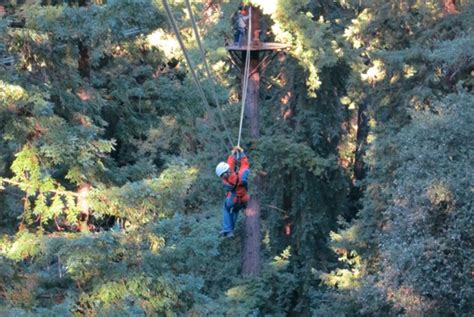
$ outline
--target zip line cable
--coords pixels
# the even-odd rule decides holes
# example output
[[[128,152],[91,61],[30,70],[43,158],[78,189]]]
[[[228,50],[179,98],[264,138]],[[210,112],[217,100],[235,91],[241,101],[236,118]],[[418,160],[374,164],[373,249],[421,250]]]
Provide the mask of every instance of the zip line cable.
[[[243,79],[242,90],[243,88],[242,95],[242,103],[240,121],[239,129],[238,140],[237,146],[240,146],[241,136],[242,131],[244,114],[245,110],[245,105],[247,94],[249,74],[250,62],[250,49],[251,39],[252,19],[251,21],[252,15],[252,7],[250,7],[249,10],[249,24],[247,40],[247,48],[245,64]]]
[[[211,87],[211,92],[214,100],[216,104],[221,121],[224,127],[225,132],[226,132],[229,143],[232,145],[234,144],[231,138],[228,127],[227,127],[223,113],[217,96],[212,74],[206,60],[205,52],[200,38],[199,32],[192,10],[189,0],[185,0],[185,2],[190,18],[195,36],[206,71],[207,75],[207,79]]]
[[[162,0],[166,13],[177,38],[191,72],[193,80],[205,105],[211,114],[211,108],[206,97],[203,89],[199,81],[188,54],[175,20],[173,16],[167,0]],[[212,75],[205,58],[205,54],[191,7],[188,0],[185,0],[186,6],[188,10],[192,24],[194,33],[199,47],[201,56],[203,60],[208,78],[207,78],[212,88],[211,90],[223,125],[230,145],[233,145],[233,143],[223,116],[212,79]],[[247,48],[242,88],[242,106],[241,111],[237,146],[240,146],[243,123],[247,93],[249,76],[250,60],[250,50],[252,25],[251,21],[252,13],[252,9],[250,6],[249,11],[249,25],[247,37]],[[223,138],[221,136],[221,139],[227,151],[227,147]]]
[[[173,16],[167,0],[162,0],[165,10],[171,25],[177,37],[179,43],[184,55],[192,75],[192,77],[201,97],[210,114],[211,112],[211,108],[208,102],[204,92],[200,84],[190,59],[187,53],[187,51],[178,29],[176,22]],[[222,143],[228,152],[228,148],[223,138],[221,137]]]

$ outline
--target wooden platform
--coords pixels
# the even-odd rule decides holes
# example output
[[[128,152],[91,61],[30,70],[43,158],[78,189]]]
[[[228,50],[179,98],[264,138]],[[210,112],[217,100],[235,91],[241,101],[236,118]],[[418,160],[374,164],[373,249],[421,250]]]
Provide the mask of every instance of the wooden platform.
[[[250,51],[268,51],[281,50],[285,49],[289,46],[288,45],[280,43],[265,42],[257,45],[251,45],[250,47]],[[247,51],[247,45],[244,45],[240,46],[232,44],[232,45],[225,46],[226,50],[231,51]]]

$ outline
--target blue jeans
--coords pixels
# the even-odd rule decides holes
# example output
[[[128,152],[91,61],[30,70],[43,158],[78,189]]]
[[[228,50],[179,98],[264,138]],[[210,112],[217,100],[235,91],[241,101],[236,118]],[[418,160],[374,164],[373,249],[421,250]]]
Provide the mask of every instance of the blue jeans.
[[[239,211],[246,208],[247,204],[238,203],[234,203],[234,197],[232,196],[225,199],[223,209],[223,228],[222,233],[226,234],[227,233],[233,232],[234,229],[237,222],[238,214]]]
[[[234,41],[236,45],[241,46],[242,46],[245,33],[245,28],[237,28],[237,29],[234,36]]]

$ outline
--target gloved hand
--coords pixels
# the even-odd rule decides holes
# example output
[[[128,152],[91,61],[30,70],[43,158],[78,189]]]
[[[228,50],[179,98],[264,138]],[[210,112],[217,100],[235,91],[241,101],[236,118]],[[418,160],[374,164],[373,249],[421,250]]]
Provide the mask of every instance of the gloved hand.
[[[242,153],[243,151],[243,149],[239,146],[234,146],[231,151],[232,154],[238,153]]]
[[[234,146],[231,151],[232,155],[236,160],[240,160],[241,156],[242,156],[243,150],[240,146]]]

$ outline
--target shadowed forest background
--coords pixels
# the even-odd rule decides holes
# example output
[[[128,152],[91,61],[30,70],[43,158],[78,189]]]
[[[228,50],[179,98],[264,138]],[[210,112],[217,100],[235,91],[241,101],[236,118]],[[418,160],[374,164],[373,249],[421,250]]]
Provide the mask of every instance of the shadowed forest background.
[[[31,1],[0,1],[7,11],[0,21],[0,316],[471,316],[474,309],[474,174],[474,2],[469,0],[300,0],[250,1],[263,12],[261,40],[288,44],[289,49],[279,54],[262,73],[260,89],[260,139],[250,139],[246,117],[242,144],[249,154],[251,170],[250,193],[258,189],[261,200],[261,268],[256,276],[241,275],[242,213],[234,239],[219,238],[224,192],[213,168],[229,154],[222,145],[223,130],[216,116],[218,104],[211,103],[211,112],[203,105],[160,0]],[[233,137],[238,135],[242,71],[232,64],[223,42],[233,39],[233,15],[241,1],[215,0],[192,0],[192,6],[213,73],[220,105]],[[169,2],[210,101],[211,92],[183,0]],[[251,187],[256,174],[262,179],[260,188]]]

